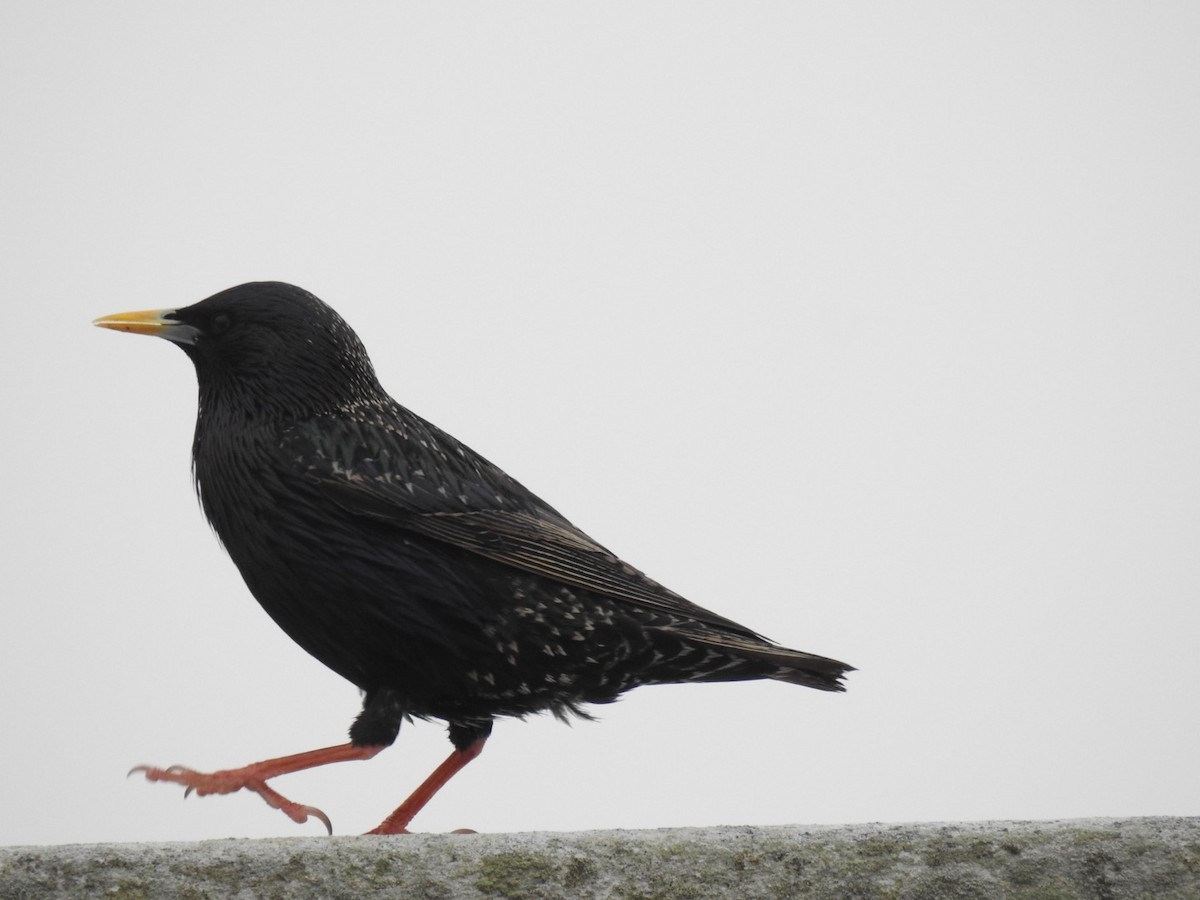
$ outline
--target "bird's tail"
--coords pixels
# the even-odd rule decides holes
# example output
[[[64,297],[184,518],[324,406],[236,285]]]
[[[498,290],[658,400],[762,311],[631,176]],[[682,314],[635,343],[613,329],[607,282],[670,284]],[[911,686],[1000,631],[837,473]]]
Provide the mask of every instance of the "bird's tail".
[[[821,690],[841,692],[845,690],[842,678],[855,667],[833,659],[779,646],[751,634],[740,634],[708,628],[702,625],[694,629],[674,625],[669,630],[677,636],[685,636],[688,643],[694,646],[698,645],[719,653],[727,659],[743,660],[751,665],[743,667],[715,665],[711,680],[771,679]],[[699,680],[710,680],[701,675]]]

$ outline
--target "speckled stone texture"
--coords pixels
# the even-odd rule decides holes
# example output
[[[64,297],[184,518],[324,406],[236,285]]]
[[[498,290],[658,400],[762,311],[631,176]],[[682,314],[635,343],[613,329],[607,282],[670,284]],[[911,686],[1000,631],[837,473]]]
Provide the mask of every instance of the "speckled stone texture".
[[[1200,818],[1140,818],[957,824],[743,827],[602,832],[219,840],[187,844],[119,844],[0,848],[0,898],[339,898],[628,898],[874,898],[1067,900],[1071,898],[1200,898]]]

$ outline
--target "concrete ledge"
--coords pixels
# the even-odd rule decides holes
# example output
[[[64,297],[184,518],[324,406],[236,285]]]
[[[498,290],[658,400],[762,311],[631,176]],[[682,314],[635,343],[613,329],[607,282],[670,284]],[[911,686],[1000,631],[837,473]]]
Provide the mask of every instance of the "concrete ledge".
[[[485,898],[876,898],[1134,898],[1200,898],[1200,817],[955,824],[746,827],[595,832],[223,840],[186,844],[119,844],[0,848],[0,898],[267,898],[396,897],[450,900]]]

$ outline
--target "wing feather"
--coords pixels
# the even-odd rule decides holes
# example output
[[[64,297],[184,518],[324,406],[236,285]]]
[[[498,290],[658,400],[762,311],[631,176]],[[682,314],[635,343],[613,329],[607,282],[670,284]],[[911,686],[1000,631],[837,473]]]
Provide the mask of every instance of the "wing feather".
[[[626,563],[579,530],[560,519],[548,519],[526,511],[490,510],[417,512],[405,506],[405,493],[381,483],[324,478],[309,474],[326,497],[347,511],[391,524],[527,572],[667,614],[682,617],[757,640],[763,640],[749,629],[686,600]]]

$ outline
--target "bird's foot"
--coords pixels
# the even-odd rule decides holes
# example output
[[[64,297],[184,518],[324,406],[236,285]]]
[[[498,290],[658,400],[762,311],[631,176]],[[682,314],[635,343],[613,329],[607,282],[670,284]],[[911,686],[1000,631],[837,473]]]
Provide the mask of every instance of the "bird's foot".
[[[220,770],[212,773],[203,773],[181,766],[171,766],[165,769],[142,765],[134,767],[128,774],[142,773],[148,781],[167,781],[186,786],[185,798],[194,792],[199,796],[231,793],[244,789],[257,793],[270,807],[280,810],[296,823],[302,824],[312,817],[323,823],[329,834],[333,834],[330,819],[320,809],[289,800],[267,785],[261,765],[253,764],[239,769]]]
[[[409,834],[413,833],[406,828],[401,828],[393,830],[385,827],[387,823],[380,823],[382,824],[364,833],[364,835],[380,835]]]
[[[386,830],[385,823],[381,823],[381,825],[369,831],[364,833],[364,835],[380,835],[403,834],[412,834],[407,828],[402,828],[398,830]],[[449,831],[449,834],[479,834],[476,830],[468,828],[460,828]]]

